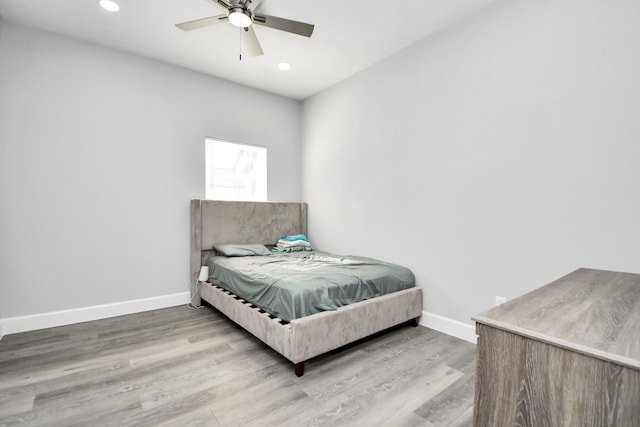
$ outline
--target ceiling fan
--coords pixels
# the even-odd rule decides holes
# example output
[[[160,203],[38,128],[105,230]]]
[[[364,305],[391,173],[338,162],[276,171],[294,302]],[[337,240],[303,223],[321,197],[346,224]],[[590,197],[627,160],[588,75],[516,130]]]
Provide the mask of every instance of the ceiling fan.
[[[225,0],[210,0],[214,3],[224,8],[226,13],[220,15],[203,18],[178,24],[175,26],[185,31],[188,31],[225,22],[228,22],[241,29],[241,42],[245,47],[245,52],[251,56],[258,56],[263,55],[263,51],[258,40],[252,24],[260,25],[303,36],[310,37],[314,29],[314,25],[268,15],[259,14],[255,12],[262,0],[236,0],[232,3]]]

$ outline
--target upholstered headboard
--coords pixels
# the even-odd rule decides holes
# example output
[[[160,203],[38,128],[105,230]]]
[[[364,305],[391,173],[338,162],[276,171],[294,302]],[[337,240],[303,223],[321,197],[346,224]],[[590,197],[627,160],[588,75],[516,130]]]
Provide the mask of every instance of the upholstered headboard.
[[[213,244],[236,243],[261,243],[274,246],[280,236],[291,234],[307,234],[307,203],[267,202],[249,202],[198,200],[191,200],[191,230],[190,235],[191,243],[190,268],[192,288],[192,296],[195,291],[194,286],[201,266],[206,264],[208,257],[213,254]]]

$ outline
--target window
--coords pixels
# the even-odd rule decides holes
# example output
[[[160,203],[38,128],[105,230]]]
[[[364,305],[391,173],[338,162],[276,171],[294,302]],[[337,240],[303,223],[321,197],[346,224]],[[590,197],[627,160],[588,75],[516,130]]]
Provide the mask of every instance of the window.
[[[206,199],[257,201],[267,201],[267,151],[265,147],[234,143],[207,138],[205,144],[206,190],[205,195]]]

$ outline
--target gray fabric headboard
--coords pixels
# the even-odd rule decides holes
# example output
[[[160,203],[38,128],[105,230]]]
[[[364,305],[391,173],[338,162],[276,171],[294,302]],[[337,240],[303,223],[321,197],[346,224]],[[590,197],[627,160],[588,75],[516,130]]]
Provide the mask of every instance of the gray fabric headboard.
[[[208,258],[212,253],[213,244],[236,243],[261,243],[274,246],[280,236],[300,233],[307,234],[307,203],[267,202],[246,202],[203,200],[191,200],[191,249],[190,262],[191,284],[195,283],[201,266],[205,264]]]

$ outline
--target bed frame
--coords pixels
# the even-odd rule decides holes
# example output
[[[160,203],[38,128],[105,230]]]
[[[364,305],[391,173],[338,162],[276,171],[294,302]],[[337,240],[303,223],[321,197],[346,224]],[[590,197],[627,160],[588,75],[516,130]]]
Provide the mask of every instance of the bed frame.
[[[191,200],[191,250],[190,263],[192,304],[199,305],[203,299],[293,363],[296,376],[302,376],[304,372],[304,362],[314,357],[391,327],[408,321],[417,326],[422,310],[422,293],[419,287],[412,288],[342,307],[334,311],[327,311],[296,319],[288,323],[274,317],[229,292],[206,282],[198,282],[200,267],[206,265],[210,256],[214,255],[213,245],[227,243],[261,243],[272,246],[280,235],[307,234],[307,203],[212,201],[208,200]]]

